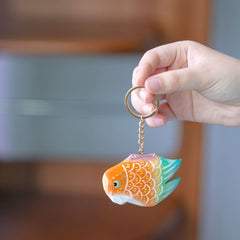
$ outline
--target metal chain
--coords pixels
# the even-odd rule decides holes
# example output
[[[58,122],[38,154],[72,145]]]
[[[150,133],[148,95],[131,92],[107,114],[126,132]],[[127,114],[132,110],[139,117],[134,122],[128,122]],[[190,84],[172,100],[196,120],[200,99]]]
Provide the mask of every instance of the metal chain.
[[[139,127],[138,142],[139,148],[138,153],[142,155],[144,154],[144,148],[143,150],[144,140],[144,131],[145,123],[142,115],[141,115],[139,123]]]

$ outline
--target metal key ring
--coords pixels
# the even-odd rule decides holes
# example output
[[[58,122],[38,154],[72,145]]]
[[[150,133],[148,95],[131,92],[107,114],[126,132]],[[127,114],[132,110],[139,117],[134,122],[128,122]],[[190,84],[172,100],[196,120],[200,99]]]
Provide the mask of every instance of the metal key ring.
[[[146,86],[137,86],[135,87],[131,87],[133,88],[129,89],[125,96],[125,101],[124,99],[125,106],[130,114],[137,118],[141,118],[142,117],[144,119],[151,117],[158,111],[159,105],[159,99],[158,95],[155,95],[156,99],[156,108],[150,113],[146,115],[143,115],[137,114],[131,110],[128,102],[129,97],[132,91],[133,91],[139,88],[143,88]]]

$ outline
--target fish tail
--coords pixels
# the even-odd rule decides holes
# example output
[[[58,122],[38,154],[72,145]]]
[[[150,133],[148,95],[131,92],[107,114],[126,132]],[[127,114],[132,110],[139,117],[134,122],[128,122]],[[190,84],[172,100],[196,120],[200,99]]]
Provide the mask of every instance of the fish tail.
[[[164,186],[164,188],[163,192],[161,196],[161,200],[163,200],[164,199],[174,191],[178,185],[180,180],[180,178],[176,178],[176,179],[169,180]]]
[[[163,180],[165,182],[169,180],[175,173],[179,168],[181,163],[181,159],[171,160],[172,159],[167,159],[160,157],[160,159],[162,163]]]

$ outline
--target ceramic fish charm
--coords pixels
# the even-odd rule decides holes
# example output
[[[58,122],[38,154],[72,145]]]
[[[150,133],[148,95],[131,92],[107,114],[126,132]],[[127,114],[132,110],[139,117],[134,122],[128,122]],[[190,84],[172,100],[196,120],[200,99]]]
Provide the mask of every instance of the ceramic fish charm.
[[[155,154],[144,154],[146,155],[131,154],[128,158],[116,165],[110,168],[104,173],[102,181],[104,190],[109,197],[113,202],[121,205],[127,202],[140,206],[149,207],[154,206],[164,199],[175,190],[181,178],[170,179],[178,169],[181,163],[181,159],[174,160],[166,159]]]

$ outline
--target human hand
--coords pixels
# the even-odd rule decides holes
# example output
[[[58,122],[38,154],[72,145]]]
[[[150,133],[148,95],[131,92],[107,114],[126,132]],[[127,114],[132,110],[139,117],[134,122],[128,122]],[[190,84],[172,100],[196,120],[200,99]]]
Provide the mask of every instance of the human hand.
[[[152,127],[164,126],[168,121],[175,120],[182,120],[231,126],[240,126],[240,60],[230,57],[207,47],[196,42],[188,41],[181,41],[157,47],[146,52],[141,59],[138,66],[134,69],[132,82],[133,86],[145,85],[145,89],[141,89],[132,93],[131,99],[133,107],[139,112],[143,114],[147,114],[154,110],[155,104],[153,103],[155,94],[159,95],[160,100],[166,100],[166,102],[160,104],[159,110],[153,117],[146,119],[147,124]]]

